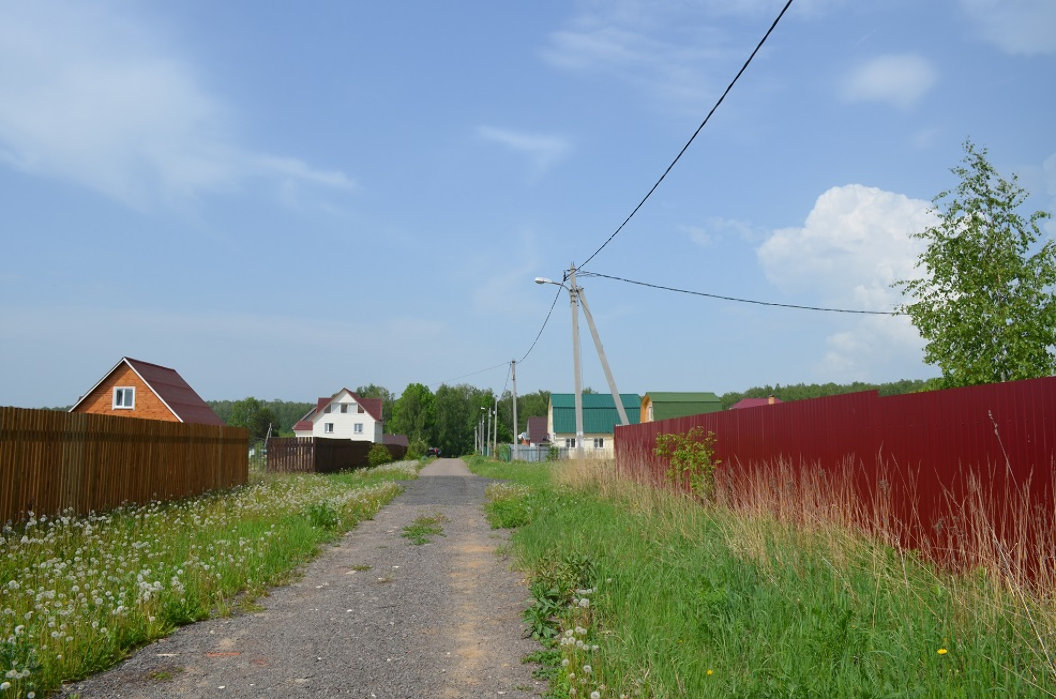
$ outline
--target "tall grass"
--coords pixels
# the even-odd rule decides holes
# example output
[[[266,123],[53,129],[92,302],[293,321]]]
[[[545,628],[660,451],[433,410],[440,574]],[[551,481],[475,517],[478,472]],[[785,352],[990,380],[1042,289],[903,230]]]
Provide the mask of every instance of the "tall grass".
[[[562,614],[560,637],[573,640],[556,648],[563,663],[551,684],[554,695],[605,696],[1056,696],[1056,671],[1050,655],[1056,641],[1056,612],[1050,590],[1039,586],[1038,570],[1016,578],[1007,558],[987,535],[987,507],[960,500],[976,517],[946,541],[962,547],[989,541],[997,564],[943,569],[917,553],[897,546],[906,532],[888,527],[896,519],[883,513],[863,525],[861,488],[835,474],[798,476],[778,465],[769,473],[718,485],[716,505],[704,506],[692,498],[620,478],[611,463],[570,463],[555,472],[551,484],[534,486],[540,508],[513,536],[514,552],[536,579],[551,579],[564,560],[586,560],[592,576],[586,595],[575,595]]]
[[[223,613],[266,592],[267,587],[284,582],[320,545],[373,515],[401,490],[395,480],[415,477],[415,468],[324,476],[304,475],[264,478],[254,485],[177,502],[132,506],[89,516],[32,517],[16,527],[4,526],[0,543],[0,696],[40,696],[66,682],[106,668],[136,647],[164,635],[179,625]]]

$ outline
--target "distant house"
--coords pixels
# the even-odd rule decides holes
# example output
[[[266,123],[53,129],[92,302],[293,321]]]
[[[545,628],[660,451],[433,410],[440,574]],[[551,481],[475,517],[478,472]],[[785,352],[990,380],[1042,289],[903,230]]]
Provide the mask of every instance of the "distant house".
[[[69,412],[78,413],[100,414],[184,423],[221,426],[225,424],[174,369],[126,357],[124,357],[73,405]]]
[[[317,406],[304,415],[293,427],[296,437],[319,437],[383,443],[382,399],[363,398],[345,387],[332,396],[318,398]]]
[[[615,426],[621,423],[612,394],[582,394],[583,414],[583,452],[589,456],[609,457],[614,454],[613,439]],[[571,448],[577,447],[576,440],[575,395],[552,393],[548,409],[547,429],[555,446]],[[640,422],[641,396],[634,394],[619,394],[630,425]]]
[[[548,428],[548,418],[545,416],[538,416],[527,418],[527,428],[528,444],[532,446],[542,446],[551,444]]]
[[[721,410],[721,400],[716,394],[708,392],[648,392],[643,397],[641,403],[641,422],[649,422],[714,412]]]
[[[771,395],[767,398],[745,398],[732,405],[729,409],[740,409],[758,407],[769,405],[779,404],[783,402]]]
[[[407,435],[383,434],[382,443],[387,446],[391,445],[394,446],[400,446],[405,448],[409,448],[409,439]]]

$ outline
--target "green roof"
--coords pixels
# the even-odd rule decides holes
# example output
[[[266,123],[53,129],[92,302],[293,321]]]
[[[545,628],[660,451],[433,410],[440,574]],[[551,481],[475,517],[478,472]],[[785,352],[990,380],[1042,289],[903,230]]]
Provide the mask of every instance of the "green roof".
[[[582,394],[583,410],[584,434],[612,434],[616,425],[620,424],[618,412],[611,394],[592,394]],[[551,402],[553,407],[554,433],[575,434],[575,394],[563,394],[551,393]],[[619,394],[630,424],[638,424],[640,420],[641,397],[636,394]]]
[[[716,394],[709,392],[647,392],[646,396],[651,400],[653,408],[653,420],[661,420],[678,417],[684,417],[721,410],[721,400]]]

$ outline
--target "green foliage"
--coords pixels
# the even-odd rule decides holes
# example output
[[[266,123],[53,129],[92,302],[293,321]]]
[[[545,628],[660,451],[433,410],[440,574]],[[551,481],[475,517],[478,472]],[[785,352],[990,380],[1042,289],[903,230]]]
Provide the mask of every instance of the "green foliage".
[[[420,459],[425,453],[428,446],[422,439],[413,439],[409,441],[408,450],[405,457],[410,460]]]
[[[261,401],[254,398],[248,398],[241,401],[224,400],[220,401],[207,401],[208,405],[225,424],[250,427],[252,437],[252,428],[249,419],[236,414],[236,408],[239,404],[252,405],[252,401],[256,401],[257,410],[266,410],[271,412],[272,436],[293,436],[292,426],[311,409],[315,407],[315,403],[286,401],[279,400]],[[257,439],[262,438],[266,432],[266,425],[262,433],[257,429],[260,433]],[[238,410],[240,414],[246,409],[242,407]],[[264,420],[257,418],[258,423]],[[233,422],[233,416],[238,422]]]
[[[422,545],[431,541],[433,536],[439,535],[443,536],[443,528],[442,523],[448,520],[441,513],[437,513],[432,516],[421,516],[415,519],[411,524],[404,527],[401,536],[408,539],[415,545]]]
[[[337,512],[329,503],[325,502],[312,503],[305,509],[305,515],[311,525],[316,528],[329,531],[333,531],[338,527],[340,520]]]
[[[392,416],[395,402],[395,397],[387,388],[373,384],[357,387],[354,392],[363,398],[382,399],[382,416],[384,420],[390,420]]]
[[[389,429],[394,434],[403,434],[408,436],[409,440],[418,440],[427,443],[434,443],[436,410],[435,397],[428,387],[419,383],[412,383],[407,386],[401,396],[395,402]]]
[[[487,501],[484,507],[486,517],[493,529],[518,527],[530,522],[534,513],[532,489],[527,486],[520,484],[496,483],[488,486],[485,492]]]
[[[385,445],[381,444],[373,444],[368,453],[368,464],[373,468],[391,462],[393,459],[391,453]]]
[[[669,459],[669,465],[667,473],[668,480],[678,488],[688,484],[691,492],[702,500],[711,501],[714,497],[714,469],[721,462],[714,458],[715,435],[711,431],[706,432],[703,427],[697,426],[682,434],[657,434],[655,443],[654,452],[657,456]]]
[[[914,300],[899,307],[909,316],[925,341],[925,360],[940,367],[946,387],[1040,377],[1056,373],[1056,357],[1051,350],[1056,342],[1056,296],[1052,289],[1056,279],[1056,242],[1050,240],[1038,246],[1041,233],[1038,223],[1052,215],[1040,210],[1025,218],[1017,212],[1028,196],[1014,177],[1004,180],[987,160],[987,150],[966,141],[963,165],[951,169],[960,180],[955,192],[943,191],[933,200],[940,222],[915,235],[928,245],[917,261],[922,277],[895,282]]]
[[[530,586],[533,602],[522,615],[527,625],[527,635],[538,640],[554,639],[559,633],[562,624],[577,590],[593,587],[595,572],[593,563],[589,557],[570,552],[535,574]]]

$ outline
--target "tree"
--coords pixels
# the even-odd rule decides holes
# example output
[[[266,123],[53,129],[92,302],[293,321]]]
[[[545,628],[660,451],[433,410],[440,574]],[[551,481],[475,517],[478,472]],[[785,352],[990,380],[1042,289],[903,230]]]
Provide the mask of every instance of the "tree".
[[[408,384],[401,397],[395,401],[390,425],[392,434],[406,434],[411,441],[417,440],[432,445],[435,440],[435,397],[428,387],[419,383]]]
[[[250,442],[262,440],[267,436],[269,426],[273,425],[276,421],[273,411],[264,403],[254,397],[248,397],[242,400],[236,401],[232,405],[230,414],[226,423],[233,426],[244,427],[248,429]]]
[[[1000,177],[987,159],[987,150],[966,141],[963,165],[951,169],[961,180],[955,192],[943,191],[933,201],[940,222],[914,235],[928,244],[916,263],[923,277],[894,283],[915,299],[898,307],[909,316],[925,341],[925,361],[940,366],[946,387],[1030,378],[1052,374],[1056,366],[1052,350],[1056,340],[1056,297],[1050,289],[1056,280],[1056,244],[1050,240],[1039,247],[1039,222],[1051,215],[1039,210],[1025,220],[1017,211],[1027,197],[1014,174],[1010,182]]]
[[[392,418],[395,399],[394,395],[385,387],[372,384],[364,386],[360,386],[355,389],[355,393],[363,398],[382,399],[382,415],[384,420],[388,422]]]

